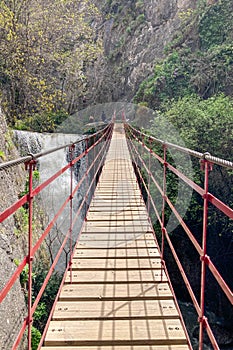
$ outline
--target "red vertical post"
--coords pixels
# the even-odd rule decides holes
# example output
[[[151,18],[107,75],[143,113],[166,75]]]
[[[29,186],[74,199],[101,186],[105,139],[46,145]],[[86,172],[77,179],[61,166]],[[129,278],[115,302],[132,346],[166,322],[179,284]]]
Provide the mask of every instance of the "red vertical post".
[[[143,174],[141,170],[144,170],[142,169],[143,165],[141,161],[141,167],[139,172],[140,180],[141,192],[140,190],[141,195],[141,199],[144,200],[143,195]],[[141,152],[138,153],[141,154],[142,161],[144,158],[144,135],[142,135],[142,141]],[[137,147],[140,147],[140,144],[138,143],[139,146]],[[139,157],[138,158],[140,161]]]
[[[69,263],[70,279],[70,283],[72,283],[72,234],[73,216],[73,166],[74,152],[75,146],[73,143],[72,147],[71,145],[69,150],[70,154],[70,225],[69,232],[70,238],[69,236],[70,244],[70,248]]]
[[[205,310],[205,292],[206,274],[206,270],[207,248],[207,236],[208,214],[208,197],[209,175],[209,170],[211,170],[211,165],[207,160],[203,159],[201,162],[202,168],[204,171],[204,187],[205,193],[203,197],[204,201],[203,208],[203,229],[202,242],[203,256],[199,257],[201,258],[201,283],[200,300],[200,304],[201,314],[198,320],[200,324],[199,339],[199,350],[203,350],[203,343],[204,331],[206,323]]]
[[[95,146],[93,150],[94,155],[93,153],[94,165],[94,169],[93,174],[94,172],[94,176],[96,179],[96,153],[98,154],[98,149],[97,152],[96,152],[96,148],[97,146],[95,144],[96,140],[96,136],[94,134],[94,144]],[[94,186],[93,190],[95,190],[96,185],[96,181],[95,179]]]
[[[124,112],[123,110],[122,115],[122,123],[125,124],[126,124],[125,110]],[[115,119],[115,115],[114,118]],[[116,120],[114,120],[114,121],[115,121]]]
[[[163,262],[164,258],[164,241],[165,237],[164,233],[165,229],[165,214],[166,196],[166,179],[167,159],[167,148],[165,144],[163,146],[163,193],[162,212],[162,235],[161,252],[162,256],[161,257]]]
[[[85,219],[87,214],[88,208],[88,192],[87,194],[88,190],[88,167],[89,163],[88,158],[88,137],[86,140],[86,149],[85,153],[86,155],[85,159],[86,163],[86,188],[85,203],[86,208]],[[92,140],[92,138],[89,139]]]
[[[26,163],[26,169],[28,169],[29,173],[29,180],[28,201],[28,205],[29,209],[28,216],[28,254],[27,258],[28,268],[28,313],[27,321],[28,331],[28,350],[31,350],[31,338],[32,320],[33,322],[32,313],[32,265],[33,261],[32,250],[32,237],[33,231],[32,227],[33,221],[33,197],[32,193],[33,189],[33,172],[35,169],[35,164],[36,164],[35,160],[31,160],[27,165]]]
[[[135,163],[135,168],[137,171],[138,176],[139,174],[139,155],[138,157],[139,151],[139,147],[140,143],[138,142],[136,142],[135,149],[136,147]],[[140,185],[140,180],[139,177],[137,181],[137,178],[136,177],[136,183],[138,182],[138,185]],[[142,195],[140,192],[140,196],[142,199]],[[132,139],[132,143],[133,145],[133,141],[136,139],[133,140],[133,137]],[[133,150],[133,147],[132,148]]]
[[[151,175],[152,175],[151,172],[151,160],[152,144],[150,137],[149,139],[149,147],[150,151],[149,158],[149,174],[148,172],[149,177],[148,182],[148,199],[147,208],[148,214],[148,218],[150,218],[150,204],[151,196],[150,191]]]

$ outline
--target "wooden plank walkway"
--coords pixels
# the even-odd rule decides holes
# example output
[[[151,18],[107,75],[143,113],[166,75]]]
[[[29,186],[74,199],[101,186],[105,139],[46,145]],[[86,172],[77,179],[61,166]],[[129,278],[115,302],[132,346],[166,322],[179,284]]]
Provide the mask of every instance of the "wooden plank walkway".
[[[138,186],[127,146],[122,124],[116,124],[107,158],[93,199],[88,214],[73,260],[72,271],[72,283],[70,283],[70,274],[68,273],[52,317],[45,340],[43,350],[88,350],[111,350],[115,349],[124,350],[128,349],[133,350],[185,350],[189,349],[186,337],[165,271],[162,267],[158,248],[154,238],[152,229],[149,223],[146,209]]]

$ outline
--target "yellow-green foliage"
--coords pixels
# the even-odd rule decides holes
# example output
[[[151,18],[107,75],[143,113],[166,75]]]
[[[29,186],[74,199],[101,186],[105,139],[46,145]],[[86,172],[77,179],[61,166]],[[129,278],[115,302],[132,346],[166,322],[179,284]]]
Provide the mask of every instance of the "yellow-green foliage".
[[[19,120],[31,117],[35,114],[44,115],[57,112],[61,110],[71,112],[74,107],[73,103],[85,88],[86,80],[85,76],[87,66],[93,62],[102,50],[102,42],[96,39],[92,22],[99,17],[99,12],[91,0],[78,1],[68,0],[37,0],[23,1],[17,0],[13,2],[0,1],[0,69],[1,79],[0,86],[3,92],[2,101],[4,107],[12,124]]]
[[[6,157],[4,151],[0,150],[0,157],[4,162],[6,159]]]
[[[195,11],[191,8],[188,9],[184,11],[180,11],[179,14],[179,18],[183,21],[185,22],[186,21],[190,19],[190,16],[191,18],[194,12]]]
[[[26,235],[28,231],[28,210],[23,207],[20,207],[15,214],[15,224],[14,233],[16,237],[20,237],[22,235]]]

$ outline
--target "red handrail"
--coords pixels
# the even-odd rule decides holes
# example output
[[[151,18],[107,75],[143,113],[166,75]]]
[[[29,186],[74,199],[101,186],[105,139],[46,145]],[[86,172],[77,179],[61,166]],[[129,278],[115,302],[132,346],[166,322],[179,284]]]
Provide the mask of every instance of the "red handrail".
[[[31,330],[33,315],[35,311],[51,276],[64,248],[70,238],[70,260],[67,269],[71,266],[72,248],[72,233],[74,225],[79,215],[85,204],[86,198],[92,194],[91,190],[103,163],[109,146],[113,128],[113,123],[110,123],[106,128],[96,133],[74,143],[55,148],[51,150],[33,155],[26,156],[16,160],[0,164],[0,171],[6,169],[10,169],[16,165],[24,163],[29,173],[29,189],[28,193],[0,214],[0,222],[2,222],[17,211],[22,206],[27,203],[29,207],[28,222],[28,255],[26,255],[6,284],[0,292],[0,302],[2,302],[9,292],[19,277],[25,266],[28,264],[28,307],[27,316],[24,320],[17,336],[11,349],[13,350],[17,349],[23,337],[26,328],[28,328],[28,350],[31,350]],[[32,243],[33,227],[32,223],[33,211],[33,200],[38,194],[56,179],[68,170],[70,168],[70,190],[68,195],[64,202],[35,244],[34,247]],[[55,224],[58,218],[68,204],[70,202],[70,223],[69,228],[58,251],[36,298],[32,304],[32,269],[33,259],[36,253]],[[67,148],[69,147],[71,155],[69,163],[35,188],[33,188],[33,173],[38,159],[50,153],[54,153],[58,150]],[[101,146],[95,154],[91,164],[87,164],[85,173],[73,189],[73,166],[80,160],[85,157],[88,159],[88,155],[97,146]],[[89,186],[86,189],[86,193],[80,205],[74,218],[72,215],[72,204],[74,196],[86,178]],[[75,145],[82,142],[85,142],[85,150],[78,157],[74,158],[74,151]],[[88,178],[93,168],[95,169],[91,179]]]
[[[229,218],[233,218],[233,210],[224,203],[208,192],[208,178],[209,168],[212,163],[233,168],[233,163],[206,154],[202,154],[182,147],[159,140],[144,134],[125,123],[129,147],[133,159],[138,158],[149,176],[149,184],[147,185],[141,173],[139,175],[149,199],[148,206],[148,213],[151,206],[154,210],[162,231],[162,242],[161,255],[163,260],[164,241],[167,241],[175,259],[197,312],[200,324],[199,349],[203,349],[203,331],[206,330],[214,349],[219,349],[218,345],[204,312],[205,304],[205,275],[207,266],[231,303],[233,303],[233,297],[232,292],[210,259],[207,255],[206,244],[208,209],[208,204],[211,203]],[[14,342],[12,349],[17,349],[27,327],[28,329],[28,349],[31,350],[31,330],[33,315],[65,245],[70,239],[70,259],[64,277],[72,268],[71,264],[72,252],[72,232],[76,221],[90,194],[96,178],[102,166],[109,144],[112,133],[113,124],[109,124],[104,130],[76,142],[58,148],[34,155],[30,155],[10,162],[0,164],[0,170],[24,163],[28,167],[29,175],[29,192],[15,203],[0,214],[0,223],[7,218],[26,203],[29,203],[29,226],[28,237],[29,245],[28,254],[21,262],[0,293],[0,302],[5,298],[28,263],[29,269],[28,294],[28,314],[24,321]],[[166,191],[166,175],[168,169],[197,193],[204,199],[203,245],[201,246],[168,197]],[[201,259],[202,270],[201,279],[201,300],[199,304],[183,268],[165,226],[165,203],[169,206],[193,244]],[[67,197],[34,246],[32,244],[32,228],[33,200],[39,193],[70,168],[70,190]],[[62,243],[33,304],[31,299],[32,287],[32,268],[33,258],[68,203],[70,204],[70,224]],[[37,160],[45,155],[66,147],[70,148],[71,157],[69,163],[44,182],[33,189],[32,184],[32,174]],[[205,170],[205,188],[201,187],[177,169],[167,161],[167,148],[174,148],[179,151],[201,159]],[[73,165],[84,157],[87,159],[87,167],[85,173],[73,189]],[[157,159],[163,166],[163,185],[162,188],[151,171],[151,158]],[[86,179],[86,193],[74,217],[72,209],[74,196]],[[161,217],[150,191],[150,182],[156,186],[163,200]],[[149,166],[148,166],[134,144],[133,140],[142,146],[149,156]],[[86,146],[82,154],[75,158],[73,152],[75,145],[80,142],[85,142]],[[163,157],[156,154],[152,148],[155,142],[163,147]],[[94,150],[94,160],[90,163],[87,158],[91,151]],[[88,177],[92,170],[93,177],[88,182]],[[97,146],[102,143],[101,148],[96,151]],[[40,348],[43,341],[43,336],[39,347]],[[144,143],[146,139],[149,146]],[[47,329],[46,325],[44,335]],[[91,146],[87,147],[90,142]]]
[[[233,210],[228,206],[213,195],[208,192],[208,187],[209,172],[213,164],[217,164],[221,166],[233,169],[233,163],[216,157],[213,157],[209,154],[204,154],[157,139],[142,132],[125,123],[125,127],[128,144],[133,161],[137,164],[138,159],[149,179],[148,186],[139,168],[138,169],[139,176],[147,195],[153,209],[160,225],[162,234],[161,253],[163,259],[164,241],[166,239],[176,262],[180,272],[198,315],[198,320],[200,324],[199,339],[199,350],[203,350],[203,333],[205,328],[214,349],[220,349],[214,336],[205,314],[206,269],[207,266],[232,305],[233,303],[233,293],[207,254],[206,240],[207,236],[208,204],[211,203],[229,218],[233,219]],[[202,247],[198,242],[186,223],[171,201],[168,197],[166,191],[166,172],[168,169],[203,198],[204,202],[203,211],[203,220]],[[164,213],[165,203],[168,205],[182,227],[198,253],[201,261],[201,270],[200,305],[198,302],[191,286],[189,280],[181,263],[164,224]],[[167,160],[167,148],[172,148],[200,159],[204,170],[205,176],[204,189],[172,165]],[[150,168],[151,158],[152,156],[163,165],[163,187],[160,186]],[[153,183],[159,192],[163,200],[162,209],[161,216],[151,195],[150,190],[149,183]],[[148,167],[143,157],[138,150],[135,144],[139,145],[147,152],[149,159],[149,165]],[[163,150],[163,157],[159,156],[153,149],[154,144],[160,145]]]

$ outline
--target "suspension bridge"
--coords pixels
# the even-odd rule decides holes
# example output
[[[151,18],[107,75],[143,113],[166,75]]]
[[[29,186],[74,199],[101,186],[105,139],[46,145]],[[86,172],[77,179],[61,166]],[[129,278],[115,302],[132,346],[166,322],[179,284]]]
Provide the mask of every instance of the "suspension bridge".
[[[193,349],[188,334],[169,276],[164,256],[165,242],[168,244],[195,308],[199,325],[199,350],[203,349],[204,337],[206,333],[214,350],[220,348],[206,316],[205,309],[206,274],[208,268],[228,300],[229,305],[233,305],[233,294],[227,283],[223,278],[208,255],[207,246],[208,206],[212,205],[222,212],[229,220],[233,218],[233,210],[208,191],[209,172],[214,164],[233,169],[233,163],[158,140],[135,129],[126,123],[111,123],[103,130],[71,144],[60,147],[69,150],[69,163],[42,183],[33,188],[33,172],[40,158],[50,153],[56,153],[55,149],[0,164],[0,171],[8,171],[24,163],[29,174],[29,192],[3,211],[0,216],[1,223],[27,203],[28,208],[28,253],[3,287],[0,294],[0,301],[4,303],[25,267],[28,266],[28,298],[27,313],[22,324],[12,336],[11,349],[18,349],[25,340],[24,335],[27,331],[27,349],[31,349],[31,334],[34,314],[49,280],[64,249],[68,245],[70,249],[70,258],[59,290],[38,348],[45,350],[70,350],[81,349],[97,350],[124,349],[147,350],[180,350]],[[172,172],[175,176],[203,198],[203,224],[202,245],[195,237],[173,203],[167,196],[166,185],[168,171]],[[70,190],[60,208],[36,242],[33,241],[33,201],[50,184],[67,171],[70,173]],[[67,205],[69,209],[69,228],[36,298],[32,300],[33,278],[33,259]],[[169,207],[200,257],[200,301],[196,297],[184,268],[173,245],[165,224],[165,206]],[[169,148],[201,160],[205,179],[203,188],[196,183],[168,161],[167,152]],[[77,183],[74,178],[74,167],[80,160],[85,158],[85,172]],[[151,165],[154,158],[162,166],[162,183],[152,171]],[[74,199],[81,187],[85,186],[85,194],[76,212],[74,212]],[[151,210],[158,221],[162,239],[159,245],[152,223]],[[84,209],[85,219],[79,233],[74,233],[75,223]],[[161,208],[160,212],[151,190],[152,183],[160,196]],[[84,145],[83,153],[75,155],[75,148],[81,141]],[[162,146],[162,156],[154,151],[154,144]],[[74,236],[79,237],[73,246]],[[147,156],[142,156],[141,149]]]

